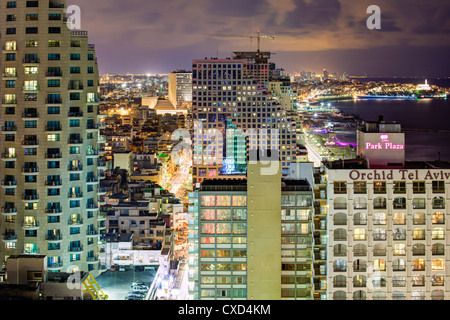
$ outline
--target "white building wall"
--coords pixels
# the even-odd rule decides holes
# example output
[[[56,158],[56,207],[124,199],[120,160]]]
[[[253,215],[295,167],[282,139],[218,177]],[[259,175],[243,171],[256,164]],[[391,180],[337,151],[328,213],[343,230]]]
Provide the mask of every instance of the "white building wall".
[[[427,300],[431,299],[433,290],[443,290],[445,299],[449,299],[450,266],[448,261],[450,238],[447,234],[449,227],[449,213],[448,205],[450,198],[450,170],[433,169],[409,170],[345,170],[327,170],[328,190],[328,299],[333,299],[335,291],[342,291],[346,293],[347,299],[353,299],[353,292],[360,290],[364,291],[369,299],[374,299],[374,291],[381,291],[386,293],[386,299],[391,300],[394,295],[403,293],[406,300],[419,298],[421,293]],[[367,194],[354,194],[354,185],[355,181],[365,181],[367,185]],[[353,270],[353,262],[358,259],[368,262],[366,272],[357,272]],[[374,191],[374,181],[386,181],[386,193],[377,195]],[[347,182],[347,193],[343,194],[335,193],[333,187],[335,182]],[[361,288],[353,286],[353,277],[359,275],[366,276],[366,287]],[[445,192],[441,193],[433,192],[432,181],[445,181]],[[379,288],[372,287],[371,282],[375,277],[385,277],[387,286]],[[367,246],[367,256],[355,256],[355,247],[358,243]],[[402,194],[396,194],[393,188],[396,181],[406,183],[406,192]],[[337,244],[347,245],[347,254],[343,256],[338,256],[333,252]],[[406,200],[406,209],[394,208],[394,199],[403,196]],[[368,224],[362,225],[355,225],[355,216],[360,213],[366,214]],[[412,186],[416,182],[425,182],[425,193],[415,193]],[[334,263],[338,260],[344,260],[346,264],[346,271],[334,271]],[[444,275],[444,286],[432,286],[432,279],[438,275]],[[421,271],[414,270],[413,266],[416,259],[424,259],[425,270]],[[377,197],[386,198],[386,209],[373,207]],[[336,287],[333,282],[335,276],[345,276],[345,287]],[[394,236],[395,230],[402,228],[406,233],[406,240],[396,240]],[[338,213],[347,215],[346,224],[340,225],[333,220]],[[436,197],[441,197],[445,204],[445,208],[433,208],[433,201]],[[403,259],[405,263],[404,271],[393,271],[397,259]],[[404,213],[405,219],[405,224],[395,224],[394,219],[394,214]],[[444,244],[444,255],[433,254],[432,249],[437,244]],[[443,224],[438,224],[432,219],[435,213],[443,213],[445,219]],[[386,266],[385,271],[373,269],[378,259],[383,259]],[[419,244],[425,245],[424,255],[414,254],[413,247]],[[404,277],[406,283],[404,287],[398,287],[394,285],[395,277]],[[385,230],[385,240],[374,240],[377,229]],[[413,235],[422,227],[425,236],[423,240],[415,240]],[[337,229],[345,230],[346,236],[341,241],[334,236]],[[386,213],[386,224],[378,224],[376,215]],[[366,232],[366,240],[356,240],[356,233],[362,230]],[[386,245],[386,255],[377,255],[376,249],[381,245]],[[420,220],[415,220],[413,216],[424,213],[425,224],[416,224]],[[413,285],[415,279],[424,276],[424,286]],[[425,209],[417,208],[418,198],[424,199]],[[438,270],[438,264],[436,259],[443,259],[443,270]],[[368,207],[354,204],[365,201]],[[404,253],[398,248],[401,244],[405,245]],[[415,198],[417,203],[413,205]]]

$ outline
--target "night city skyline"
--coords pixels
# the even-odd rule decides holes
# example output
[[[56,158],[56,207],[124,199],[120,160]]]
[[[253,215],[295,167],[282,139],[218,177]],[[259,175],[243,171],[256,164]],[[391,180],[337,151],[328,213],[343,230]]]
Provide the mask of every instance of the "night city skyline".
[[[0,0],[0,42],[2,46],[0,96],[0,300],[147,301],[145,313],[169,316],[194,315],[198,317],[245,315],[284,316],[289,305],[297,312],[309,301],[416,300],[450,300],[450,62],[450,1],[444,0],[267,0]],[[173,308],[157,302],[174,301]]]
[[[276,53],[272,59],[289,73],[305,71],[319,72],[325,68],[341,74],[345,72],[357,76],[366,74],[370,77],[390,77],[395,76],[418,77],[448,77],[449,62],[446,58],[450,51],[450,39],[446,35],[450,28],[450,4],[444,0],[427,2],[417,1],[380,1],[376,3],[381,9],[382,30],[367,30],[366,21],[369,16],[365,11],[372,1],[326,0],[315,1],[293,0],[259,0],[243,1],[179,0],[167,2],[158,2],[145,0],[121,1],[103,1],[71,0],[67,2],[81,7],[81,30],[89,30],[90,37],[97,46],[98,55],[101,60],[100,74],[139,73],[168,73],[176,69],[191,69],[191,60],[206,57],[229,57],[233,51],[256,49],[256,42],[249,39],[208,37],[204,34],[221,34],[254,35],[257,30],[276,37],[275,41],[262,41],[262,49]]]

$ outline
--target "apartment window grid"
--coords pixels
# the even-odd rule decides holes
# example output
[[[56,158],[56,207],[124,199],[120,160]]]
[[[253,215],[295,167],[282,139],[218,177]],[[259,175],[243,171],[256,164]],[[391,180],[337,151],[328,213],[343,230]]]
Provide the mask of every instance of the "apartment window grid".
[[[282,255],[281,278],[282,284],[281,299],[299,299],[312,300],[313,279],[308,273],[312,273],[314,265],[310,262],[313,258],[312,211],[312,199],[311,194],[285,193],[285,191],[282,195],[281,224],[282,222],[281,235],[283,248],[281,253]],[[316,258],[321,259],[325,259],[325,252],[319,254]]]
[[[235,193],[219,194],[201,192],[199,199],[199,219],[200,255],[198,260],[200,299],[226,299],[237,300],[246,299],[247,291],[247,221],[247,197],[245,193]]]
[[[374,209],[370,204],[371,200],[362,198],[355,198],[355,207],[352,200],[348,200],[348,211],[336,210],[329,215],[335,219],[329,228],[330,239],[337,234],[330,251],[330,273],[328,280],[333,288],[330,292],[330,299],[396,299],[400,300],[405,299],[407,288],[411,288],[411,300],[434,299],[443,299],[447,280],[445,268],[446,242],[445,226],[447,214],[445,210],[439,210],[426,205],[433,202],[425,199],[428,191],[431,197],[434,193],[445,191],[445,184],[433,181],[426,183],[409,184],[410,192],[406,189],[407,184],[395,182],[385,192],[394,195],[398,193],[409,194],[408,198],[401,198],[401,206],[389,205],[384,209]],[[371,296],[367,288],[367,281],[360,276],[362,272],[367,272],[369,267],[381,271],[381,277],[372,280],[374,288]],[[440,208],[445,208],[445,197],[438,197],[433,198],[439,200]],[[413,270],[413,277],[406,277],[406,272],[409,268]],[[348,287],[353,288],[353,296],[342,289]],[[388,269],[394,276],[390,282],[387,276]],[[417,197],[417,193],[424,194],[424,198]],[[366,220],[367,224],[361,226],[361,220]],[[351,242],[353,250],[346,249]],[[387,293],[387,287],[391,287],[391,294]],[[360,206],[361,203],[368,203],[368,206]],[[433,186],[427,191],[426,185]],[[347,218],[347,223],[342,222]],[[392,242],[392,246],[387,245]]]

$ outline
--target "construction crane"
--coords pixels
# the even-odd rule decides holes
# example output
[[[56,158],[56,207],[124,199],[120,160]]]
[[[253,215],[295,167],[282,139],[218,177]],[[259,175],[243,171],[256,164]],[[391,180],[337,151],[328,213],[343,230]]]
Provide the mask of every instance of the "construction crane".
[[[249,35],[250,36],[240,35],[236,35],[216,34],[205,34],[205,36],[220,37],[230,37],[245,38],[249,38],[252,40],[256,38],[257,40],[257,49],[260,53],[261,39],[264,39],[275,40],[275,36],[264,35],[260,33],[259,29],[257,32],[257,35],[253,36]]]

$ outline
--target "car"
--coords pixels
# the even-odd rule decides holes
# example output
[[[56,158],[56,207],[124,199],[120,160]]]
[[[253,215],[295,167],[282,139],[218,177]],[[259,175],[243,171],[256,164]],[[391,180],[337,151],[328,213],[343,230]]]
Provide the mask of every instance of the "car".
[[[146,282],[140,281],[136,281],[134,282],[133,282],[131,286],[133,287],[134,286],[148,286],[148,283]]]
[[[126,271],[124,267],[120,267],[119,270],[119,271],[124,272],[122,271]]]
[[[134,286],[131,288],[133,291],[145,293],[148,292],[149,288],[144,286]]]
[[[132,291],[128,293],[128,295],[137,296],[145,297],[146,294],[145,294],[141,292],[136,291]]]
[[[125,299],[126,300],[142,300],[145,299],[139,296],[132,295],[128,295]]]

